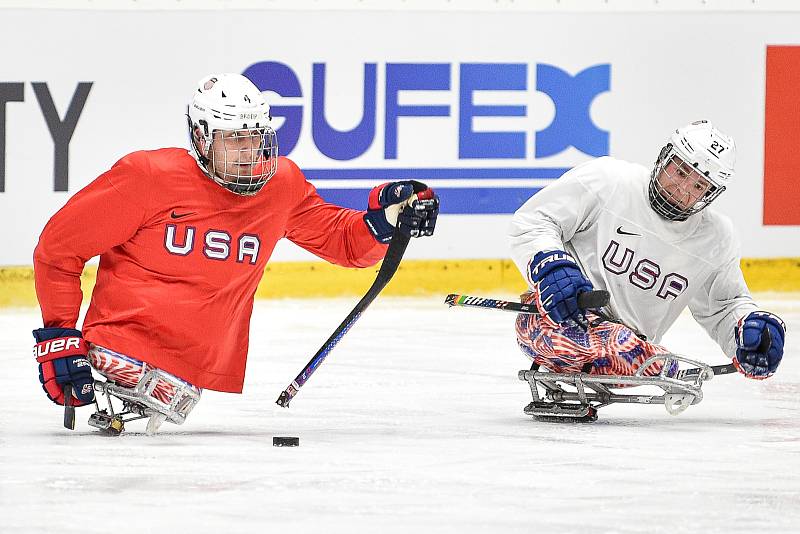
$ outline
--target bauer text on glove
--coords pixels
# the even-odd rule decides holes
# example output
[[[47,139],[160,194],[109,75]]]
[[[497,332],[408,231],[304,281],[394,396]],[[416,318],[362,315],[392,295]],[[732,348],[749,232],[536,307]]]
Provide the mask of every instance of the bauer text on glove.
[[[64,405],[63,387],[67,384],[72,385],[74,397],[71,404],[78,407],[95,401],[91,366],[86,356],[87,352],[87,345],[79,330],[64,328],[40,328],[32,332],[36,342],[34,349],[34,355],[39,365],[39,380],[48,398],[57,404]]]

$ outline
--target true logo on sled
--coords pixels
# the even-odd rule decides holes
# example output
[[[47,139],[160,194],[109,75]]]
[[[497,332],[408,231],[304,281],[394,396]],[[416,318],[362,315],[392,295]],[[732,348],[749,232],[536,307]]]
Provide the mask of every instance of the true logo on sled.
[[[70,338],[61,338],[36,344],[33,349],[33,355],[38,358],[57,352],[63,352],[72,349],[78,350],[80,347],[80,338],[74,337]]]

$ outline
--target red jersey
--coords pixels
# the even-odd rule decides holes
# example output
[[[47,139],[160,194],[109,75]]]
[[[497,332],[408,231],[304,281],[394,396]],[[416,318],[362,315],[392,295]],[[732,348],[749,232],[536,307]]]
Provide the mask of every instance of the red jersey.
[[[363,221],[363,212],[347,209],[324,202],[291,159],[279,158],[277,172],[257,195],[237,196],[209,179],[185,149],[169,148],[131,153],[75,195],[53,216],[43,230],[34,254],[36,290],[45,326],[75,328],[81,303],[80,275],[88,259],[100,255],[97,279],[83,327],[84,337],[89,341],[146,362],[182,378],[199,387],[228,392],[242,391],[249,340],[249,325],[255,292],[276,242],[284,237],[327,261],[348,267],[365,267],[374,264],[385,255],[386,246],[377,242]]]

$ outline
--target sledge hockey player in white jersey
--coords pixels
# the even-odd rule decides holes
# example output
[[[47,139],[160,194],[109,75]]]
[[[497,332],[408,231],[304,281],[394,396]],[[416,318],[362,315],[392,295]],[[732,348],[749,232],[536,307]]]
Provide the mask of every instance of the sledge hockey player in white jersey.
[[[660,374],[662,363],[638,369],[651,355],[668,350],[656,344],[687,305],[696,320],[731,358],[737,370],[749,378],[766,379],[780,366],[786,328],[779,316],[757,309],[741,273],[738,246],[730,220],[707,207],[727,188],[734,174],[735,148],[733,140],[705,121],[697,121],[676,130],[660,153],[653,169],[604,156],[575,167],[527,201],[515,214],[509,231],[513,259],[531,288],[522,300],[536,305],[540,315],[519,315],[516,326],[519,346],[535,363],[557,373],[576,372],[599,375]],[[611,300],[600,315],[578,308],[578,293],[599,288],[609,291]]]

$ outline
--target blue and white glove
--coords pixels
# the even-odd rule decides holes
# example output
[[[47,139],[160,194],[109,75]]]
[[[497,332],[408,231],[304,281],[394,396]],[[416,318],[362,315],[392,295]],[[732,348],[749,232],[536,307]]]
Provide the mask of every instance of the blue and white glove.
[[[419,237],[433,235],[439,210],[439,200],[437,195],[422,182],[410,180],[404,181],[384,183],[372,189],[369,196],[367,212],[364,216],[364,220],[371,232],[380,243],[389,243],[396,226],[405,234],[411,237]]]
[[[572,320],[580,325],[586,326],[587,322],[584,311],[578,307],[577,298],[579,293],[593,290],[591,282],[584,276],[573,257],[566,252],[561,250],[540,252],[535,255],[530,265],[530,278],[537,288],[540,300],[547,316],[554,322],[561,324],[568,320]]]
[[[766,379],[773,375],[782,360],[786,327],[783,321],[777,316],[769,312],[761,311],[755,311],[740,320],[735,330],[737,349],[733,362],[739,372],[752,379]]]

